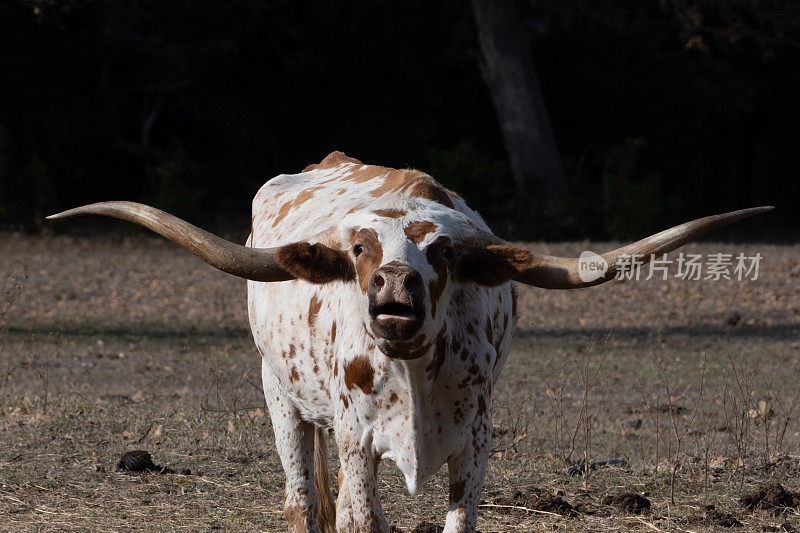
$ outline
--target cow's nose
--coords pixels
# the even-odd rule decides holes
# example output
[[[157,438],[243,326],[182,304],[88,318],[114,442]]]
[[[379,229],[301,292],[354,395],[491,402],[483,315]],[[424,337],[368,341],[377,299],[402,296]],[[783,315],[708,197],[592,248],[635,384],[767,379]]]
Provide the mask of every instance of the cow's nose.
[[[411,304],[414,297],[418,297],[423,285],[421,275],[409,265],[397,262],[391,262],[375,270],[370,277],[369,281],[368,290],[375,298],[378,305],[389,302],[397,302]]]
[[[372,274],[370,282],[370,286],[377,290],[385,285],[385,279],[383,273],[377,270]]]

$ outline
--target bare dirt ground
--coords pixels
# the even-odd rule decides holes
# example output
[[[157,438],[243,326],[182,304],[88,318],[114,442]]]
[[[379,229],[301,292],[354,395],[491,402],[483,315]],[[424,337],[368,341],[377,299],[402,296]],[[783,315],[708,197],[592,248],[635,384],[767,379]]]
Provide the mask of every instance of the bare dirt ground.
[[[709,530],[788,531],[800,527],[795,491],[800,488],[800,247],[709,244],[686,246],[686,252],[763,254],[758,281],[686,281],[681,279],[615,282],[583,291],[551,291],[521,287],[520,323],[509,361],[494,394],[495,452],[490,462],[478,526],[481,531],[705,531]],[[100,238],[0,236],[0,529],[26,531],[100,530],[283,531],[282,475],[260,389],[260,361],[247,330],[244,281],[221,274],[163,240],[141,236]],[[445,470],[432,478],[417,498],[408,497],[397,469],[382,465],[381,492],[388,520],[404,532],[414,531],[420,523],[443,526],[447,496]],[[171,472],[119,473],[114,469],[124,451],[148,450],[155,462]],[[608,243],[530,244],[537,251],[564,255],[608,248]],[[622,458],[624,463],[585,469],[581,463]],[[786,491],[770,486],[740,502],[740,498],[776,481]]]

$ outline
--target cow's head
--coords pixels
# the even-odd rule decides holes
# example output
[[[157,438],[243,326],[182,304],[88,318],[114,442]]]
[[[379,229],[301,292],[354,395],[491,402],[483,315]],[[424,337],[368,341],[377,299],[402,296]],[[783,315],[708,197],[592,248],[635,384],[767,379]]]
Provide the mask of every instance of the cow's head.
[[[522,247],[504,245],[485,228],[479,228],[463,213],[429,200],[409,198],[401,195],[388,195],[367,210],[348,215],[334,228],[314,237],[314,244],[297,243],[283,247],[277,253],[278,263],[293,276],[317,283],[338,280],[347,283],[343,289],[351,292],[357,302],[364,327],[381,350],[390,357],[413,359],[429,351],[442,325],[454,286],[461,284],[497,285],[508,282],[532,256]]]
[[[477,283],[495,285],[507,282],[516,270],[508,268],[494,276],[495,269],[463,269],[465,262],[475,263],[490,241],[499,241],[489,233],[474,226],[464,214],[430,201],[398,198],[388,206],[353,215],[342,221],[339,232],[342,246],[353,265],[354,277],[352,287],[358,294],[361,315],[366,328],[382,351],[390,357],[413,359],[429,351],[441,328],[454,287],[460,283]],[[530,251],[511,246],[518,256],[530,256]]]
[[[503,242],[484,227],[478,227],[456,209],[423,199],[399,198],[391,206],[375,207],[348,215],[334,227],[309,239],[275,248],[249,248],[226,241],[162,211],[132,202],[107,202],[81,207],[50,217],[57,218],[86,214],[100,214],[136,222],[174,241],[221,270],[250,280],[270,282],[302,279],[314,283],[343,282],[356,298],[365,327],[381,350],[390,357],[412,359],[427,353],[441,327],[454,286],[465,284],[496,286],[514,280],[530,285],[550,289],[582,288],[602,283],[615,277],[620,257],[641,256],[645,262],[654,255],[668,252],[717,228],[770,209],[766,207],[747,209],[700,219],[680,225],[603,255],[608,267],[604,275],[588,281],[581,279],[577,258],[561,258],[533,253],[522,247]]]

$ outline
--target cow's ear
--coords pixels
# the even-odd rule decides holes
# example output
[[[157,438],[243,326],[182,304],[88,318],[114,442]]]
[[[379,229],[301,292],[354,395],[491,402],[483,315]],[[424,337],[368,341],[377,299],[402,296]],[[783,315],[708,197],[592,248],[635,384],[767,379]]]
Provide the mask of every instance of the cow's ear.
[[[280,266],[289,273],[297,278],[318,284],[336,281],[350,281],[355,279],[355,270],[352,262],[345,252],[332,248],[320,243],[299,242],[283,246],[278,250],[277,259]]]
[[[491,244],[486,246],[476,247],[465,251],[460,258],[456,267],[456,279],[465,282],[472,282],[484,286],[496,286],[505,283],[514,278],[531,264],[533,257],[530,251],[518,246],[503,244]]]

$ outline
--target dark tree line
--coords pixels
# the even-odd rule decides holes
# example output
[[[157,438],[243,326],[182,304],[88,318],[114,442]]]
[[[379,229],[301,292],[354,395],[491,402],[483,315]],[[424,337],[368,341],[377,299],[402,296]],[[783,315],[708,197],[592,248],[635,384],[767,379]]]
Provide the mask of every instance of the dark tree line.
[[[799,7],[789,0],[681,0],[445,1],[440,2],[237,0],[218,2],[106,0],[49,0],[0,2],[0,226],[37,230],[48,212],[101,199],[131,199],[152,203],[212,228],[238,230],[247,227],[250,200],[259,185],[274,174],[297,171],[337,148],[368,162],[425,169],[466,197],[502,235],[514,238],[632,238],[687,217],[772,202],[780,209],[767,220],[748,225],[757,237],[796,237],[800,133]]]

